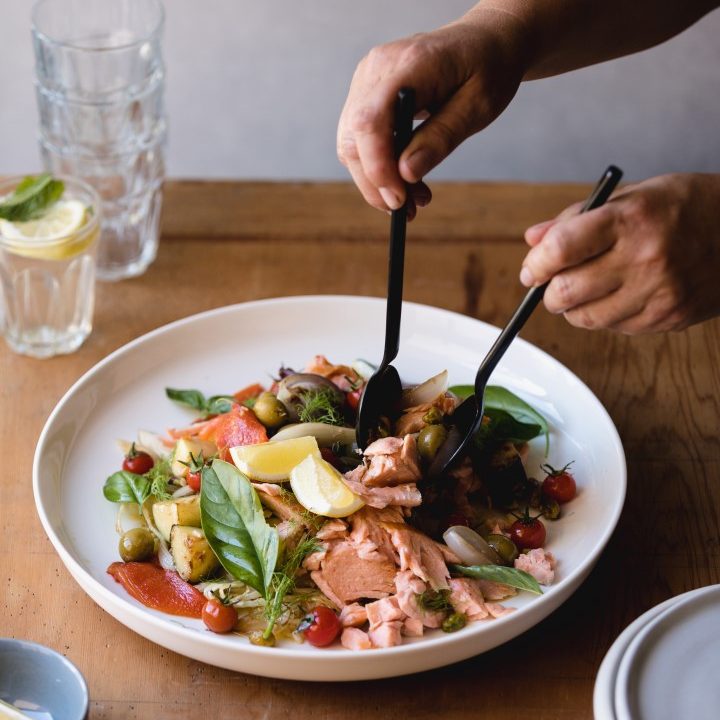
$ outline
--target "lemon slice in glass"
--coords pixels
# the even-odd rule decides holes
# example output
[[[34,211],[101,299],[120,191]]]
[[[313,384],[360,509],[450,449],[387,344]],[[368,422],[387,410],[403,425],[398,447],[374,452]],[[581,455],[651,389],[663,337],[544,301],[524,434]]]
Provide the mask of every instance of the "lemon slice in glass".
[[[60,200],[53,205],[39,218],[27,221],[11,221],[0,219],[0,235],[14,253],[30,257],[55,260],[68,258],[79,253],[85,249],[96,239],[97,233],[83,233],[82,229],[88,219],[88,212],[86,206],[78,200]]]
[[[337,518],[348,516],[360,509],[364,505],[363,501],[346,486],[339,471],[322,458],[312,455],[306,458],[293,469],[290,474],[290,483],[297,500],[308,510],[318,515]]]
[[[310,455],[320,458],[320,452],[315,436],[304,436],[298,438],[234,447],[230,449],[231,458],[237,467],[252,480],[267,482],[280,482],[288,480],[291,470],[299,463]]]

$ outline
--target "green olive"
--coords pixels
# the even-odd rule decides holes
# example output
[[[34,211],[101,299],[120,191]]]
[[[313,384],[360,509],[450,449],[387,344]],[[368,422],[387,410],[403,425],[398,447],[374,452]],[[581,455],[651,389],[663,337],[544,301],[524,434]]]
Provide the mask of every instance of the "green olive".
[[[253,410],[259,421],[267,428],[272,429],[279,427],[287,422],[288,418],[288,411],[284,404],[273,394],[269,392],[263,392],[258,397],[253,407]]]
[[[422,418],[423,422],[428,425],[432,425],[437,424],[442,422],[443,416],[442,412],[436,407],[432,405],[428,410]]]
[[[514,543],[510,539],[503,535],[499,534],[489,534],[486,539],[487,543],[495,550],[506,563],[510,564],[515,560],[518,555],[518,550]]]
[[[442,425],[428,425],[419,432],[417,439],[418,452],[425,460],[430,461],[434,458],[447,436],[447,429]]]
[[[127,531],[120,537],[119,546],[119,554],[124,562],[143,561],[148,559],[154,554],[155,548],[155,539],[153,534],[147,528],[137,527]]]

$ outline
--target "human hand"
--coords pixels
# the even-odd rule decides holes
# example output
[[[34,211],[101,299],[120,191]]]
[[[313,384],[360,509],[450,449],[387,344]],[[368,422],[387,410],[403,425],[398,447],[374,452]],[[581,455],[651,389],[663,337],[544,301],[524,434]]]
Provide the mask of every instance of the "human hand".
[[[525,238],[531,248],[524,260],[520,278],[525,286],[539,285],[550,280],[543,301],[550,312],[563,315],[572,325],[585,328],[607,328],[630,334],[678,330],[720,314],[720,284],[718,280],[720,232],[720,175],[700,174],[674,174],[656,177],[621,189],[603,207],[578,215],[582,203],[567,208],[556,219],[533,226],[526,231]]]
[[[417,207],[427,205],[432,195],[421,179],[466,138],[492,122],[512,99],[523,76],[525,54],[520,24],[508,13],[476,8],[456,22],[432,32],[421,34],[374,48],[357,66],[339,123],[337,138],[338,158],[347,167],[366,201],[380,210],[397,209],[405,202],[408,182],[408,213],[411,220]],[[416,116],[424,120],[398,161],[393,154],[393,123],[396,95],[403,86],[415,89]]]

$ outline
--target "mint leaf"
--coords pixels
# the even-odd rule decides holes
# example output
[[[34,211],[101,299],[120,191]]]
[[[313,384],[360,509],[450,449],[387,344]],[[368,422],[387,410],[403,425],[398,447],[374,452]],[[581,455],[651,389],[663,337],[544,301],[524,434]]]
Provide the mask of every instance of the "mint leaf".
[[[470,566],[452,565],[451,570],[473,578],[492,581],[510,586],[520,590],[524,590],[536,594],[542,594],[542,590],[536,579],[531,575],[523,570],[497,565],[478,565]]]
[[[125,471],[118,471],[107,478],[103,490],[103,494],[107,500],[118,503],[135,502],[141,505],[151,492],[151,481],[144,476]]]
[[[64,182],[54,179],[50,174],[43,174],[38,176],[28,176],[16,187],[13,193],[0,204],[0,218],[15,222],[22,222],[34,219],[42,215],[48,208],[59,200],[65,190]]]
[[[211,466],[203,467],[200,500],[202,529],[211,548],[225,569],[235,578],[254,588],[267,600],[277,561],[279,548],[279,537],[276,529],[267,524],[259,498],[247,477],[229,463],[215,459]]]

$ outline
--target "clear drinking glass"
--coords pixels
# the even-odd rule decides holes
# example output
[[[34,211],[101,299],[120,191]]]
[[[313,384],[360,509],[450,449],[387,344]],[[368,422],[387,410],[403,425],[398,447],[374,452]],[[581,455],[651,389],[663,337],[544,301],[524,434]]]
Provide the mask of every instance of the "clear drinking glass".
[[[164,155],[167,129],[164,108],[164,69],[160,44],[165,12],[159,0],[37,0],[33,10],[33,39],[36,61],[36,92],[40,121],[40,150],[47,171],[82,178],[96,188],[103,202],[103,224],[97,259],[97,276],[108,281],[141,275],[156,257],[164,171]]]
[[[62,200],[78,200],[86,207],[82,224],[70,233],[46,239],[36,238],[23,240],[7,232],[0,221],[0,327],[10,348],[18,353],[40,358],[72,352],[78,348],[91,332],[95,292],[95,258],[100,232],[101,211],[99,197],[92,187],[75,179],[64,177],[65,189]],[[0,198],[10,195],[23,178],[15,177],[0,181]]]

